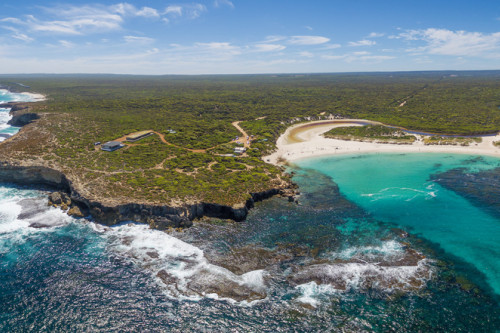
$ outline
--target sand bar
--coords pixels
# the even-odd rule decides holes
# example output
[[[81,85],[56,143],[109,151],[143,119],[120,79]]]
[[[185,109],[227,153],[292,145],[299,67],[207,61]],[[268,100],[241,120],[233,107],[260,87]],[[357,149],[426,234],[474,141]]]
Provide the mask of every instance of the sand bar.
[[[500,141],[500,135],[492,136],[484,136],[481,143],[474,143],[469,146],[441,145],[424,145],[421,135],[416,135],[417,141],[412,144],[393,144],[339,140],[326,138],[321,135],[334,127],[356,126],[360,126],[368,124],[376,124],[380,125],[381,123],[358,119],[343,119],[341,120],[328,120],[297,124],[288,128],[284,134],[280,136],[277,142],[277,150],[269,156],[264,157],[264,161],[276,164],[281,164],[283,160],[292,162],[300,159],[321,156],[343,154],[370,153],[392,153],[390,152],[403,153],[409,152],[418,153],[453,153],[496,156],[500,158],[500,147],[493,146],[493,142]]]

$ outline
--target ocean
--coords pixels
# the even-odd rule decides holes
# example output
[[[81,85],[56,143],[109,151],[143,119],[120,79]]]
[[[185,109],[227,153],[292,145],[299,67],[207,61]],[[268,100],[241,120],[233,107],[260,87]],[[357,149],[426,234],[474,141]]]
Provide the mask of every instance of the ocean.
[[[369,332],[399,331],[495,332],[500,329],[498,253],[499,220],[493,212],[449,185],[470,174],[494,170],[500,166],[500,160],[486,157],[437,154],[361,155],[302,160],[290,169],[301,190],[298,205],[277,197],[257,204],[243,223],[211,219],[198,221],[188,230],[167,233],[149,229],[144,225],[126,222],[110,228],[86,219],[73,219],[58,209],[47,206],[47,190],[0,183],[0,332],[32,331],[181,332],[312,332],[320,331]],[[442,185],[439,177],[456,168],[462,171]]]

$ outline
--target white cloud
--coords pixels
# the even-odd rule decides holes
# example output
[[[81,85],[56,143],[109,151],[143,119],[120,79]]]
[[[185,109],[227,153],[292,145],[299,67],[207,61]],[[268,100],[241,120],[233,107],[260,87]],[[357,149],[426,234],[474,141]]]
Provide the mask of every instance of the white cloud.
[[[40,32],[54,34],[58,34],[79,35],[87,33],[108,31],[120,29],[123,22],[123,19],[119,12],[105,7],[96,7],[84,6],[82,7],[68,6],[63,7],[43,8],[44,11],[56,18],[52,20],[40,20],[32,15],[27,15],[25,20],[8,20],[12,23],[15,23],[33,32]]]
[[[222,56],[230,56],[237,55],[241,54],[241,50],[240,47],[232,45],[231,43],[225,42],[211,42],[207,43],[195,43],[195,47],[200,51],[207,51],[213,54],[218,54]]]
[[[135,17],[156,18],[160,16],[156,9],[149,7],[143,7],[139,9],[132,5],[127,3],[120,3],[118,4],[109,6],[97,5],[86,5],[82,6],[68,5],[60,5],[52,7],[40,7],[42,11],[48,19],[41,19],[33,15],[26,15],[24,19],[14,18],[7,18],[0,20],[0,22],[6,22],[20,26],[29,31],[53,34],[82,35],[92,33],[100,33],[122,29],[126,17]]]
[[[306,29],[310,31],[311,31],[314,29],[310,26],[305,26],[305,30]]]
[[[348,45],[351,46],[357,47],[358,46],[371,46],[376,44],[376,42],[370,40],[365,39],[355,42],[349,42]]]
[[[324,46],[324,49],[334,49],[341,48],[341,44],[328,44]]]
[[[175,17],[185,17],[189,19],[195,19],[201,16],[201,14],[207,10],[206,6],[202,4],[196,3],[191,4],[179,5],[171,5],[166,8],[163,14],[169,16],[167,23],[171,19]]]
[[[330,41],[330,39],[325,37],[319,36],[291,36],[288,41],[290,44],[299,45],[315,45],[322,44],[326,43]]]
[[[136,10],[135,6],[132,5],[127,3],[121,3],[119,4],[118,4],[110,6],[110,10],[117,13],[121,15],[126,15],[132,12],[135,12]],[[81,8],[75,7],[72,8],[74,9],[81,10],[85,7],[79,7]]]
[[[352,55],[359,56],[365,55],[369,55],[370,53],[371,52],[363,51],[359,51],[357,52],[353,52]]]
[[[321,58],[328,60],[335,60],[344,59],[348,56],[346,55],[322,55]]]
[[[169,14],[174,14],[180,16],[182,16],[182,7],[177,5],[171,5],[173,6],[169,6],[165,9],[164,14],[168,15]]]
[[[488,34],[477,32],[457,31],[453,31],[445,29],[438,29],[430,28],[423,30],[411,30],[400,34],[399,37],[403,38],[408,41],[424,41],[426,45],[410,49],[407,51],[418,53],[426,53],[438,55],[463,56],[483,56],[487,57],[496,56],[500,56],[500,32]]]
[[[384,36],[385,35],[384,33],[372,32],[366,37],[369,38],[379,38]]]
[[[376,55],[366,55],[368,56],[363,56],[359,57],[360,60],[365,61],[381,62],[381,61],[394,59],[396,57],[392,56]]]
[[[272,35],[271,36],[267,36],[265,40],[266,43],[272,43],[284,40],[288,38],[286,36]]]
[[[124,36],[123,39],[128,43],[139,43],[143,44],[155,42],[153,38],[139,36],[135,36],[127,35],[129,36]]]
[[[65,40],[61,40],[60,39],[59,44],[62,46],[66,48],[71,48],[75,46],[75,44],[69,41]]]
[[[280,51],[285,49],[286,47],[282,45],[276,44],[267,44],[264,43],[260,44],[256,44],[255,47],[257,51],[261,52],[265,52]]]
[[[215,0],[214,2],[214,6],[216,7],[220,7],[225,5],[226,6],[233,8],[234,8],[234,5],[231,1],[227,0]]]
[[[21,40],[25,42],[30,42],[34,41],[34,39],[30,37],[25,34],[21,33],[15,33],[15,34],[11,36],[16,39]]]
[[[22,22],[22,21],[16,18],[8,17],[9,18],[0,19],[0,22],[6,22],[10,23],[21,24]]]
[[[310,58],[314,57],[314,54],[310,52],[306,51],[302,51],[304,52],[300,52],[299,55],[301,57]]]
[[[151,17],[158,17],[160,16],[158,11],[156,9],[149,7],[143,7],[143,8],[135,13],[136,16]]]
[[[328,60],[343,60],[348,63],[378,63],[383,61],[390,60],[397,57],[386,55],[373,55],[366,51],[360,51],[358,52],[354,52],[341,55],[322,55],[321,58]]]

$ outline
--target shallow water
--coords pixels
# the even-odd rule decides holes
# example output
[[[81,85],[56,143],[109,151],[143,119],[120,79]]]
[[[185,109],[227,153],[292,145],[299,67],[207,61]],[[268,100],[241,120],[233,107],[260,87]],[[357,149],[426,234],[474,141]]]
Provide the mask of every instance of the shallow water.
[[[339,186],[342,193],[349,199],[362,207],[377,219],[395,224],[438,244],[445,251],[471,264],[486,276],[489,286],[500,295],[500,220],[495,216],[488,213],[487,208],[475,205],[460,195],[440,186],[437,182],[430,180],[431,176],[454,168],[465,168],[472,172],[500,166],[500,159],[489,157],[482,157],[466,155],[428,154],[370,154],[306,160],[298,163],[301,167],[314,169],[331,177]]]

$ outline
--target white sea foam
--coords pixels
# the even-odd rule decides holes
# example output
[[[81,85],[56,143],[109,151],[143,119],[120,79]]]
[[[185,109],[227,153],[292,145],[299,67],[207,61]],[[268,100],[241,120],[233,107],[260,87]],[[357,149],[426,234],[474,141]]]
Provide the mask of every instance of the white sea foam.
[[[321,298],[334,292],[341,293],[354,289],[374,289],[386,292],[391,292],[396,290],[408,292],[417,290],[425,286],[433,275],[433,269],[430,260],[415,252],[410,251],[397,241],[392,240],[383,242],[380,246],[366,246],[352,247],[337,253],[330,254],[331,263],[312,265],[303,269],[293,276],[292,280],[301,283],[295,287],[300,293],[297,301],[310,304],[315,307]],[[332,263],[340,260],[340,262]]]
[[[205,298],[236,300],[242,304],[251,304],[258,299],[265,297],[266,288],[264,278],[266,274],[264,270],[258,270],[239,275],[233,273],[225,268],[209,263],[201,249],[180,240],[161,231],[149,229],[147,225],[130,223],[112,227],[93,227],[103,233],[109,242],[109,250],[132,261],[140,267],[151,272],[160,285],[164,287],[167,295],[174,298],[181,299],[198,300]],[[257,293],[261,296],[256,298]]]
[[[309,304],[314,307],[317,307],[321,301],[321,298],[328,295],[336,294],[338,291],[330,285],[320,284],[319,285],[313,281],[308,283],[303,284],[296,287],[300,292],[301,294],[296,300],[297,302],[302,303]]]
[[[433,271],[430,266],[428,259],[421,259],[416,266],[382,266],[372,263],[354,263],[324,264],[311,266],[298,274],[305,276],[314,277],[314,281],[311,281],[295,286],[300,293],[297,301],[310,304],[316,306],[322,297],[334,293],[341,294],[350,290],[363,290],[370,289],[385,292],[402,291],[406,292],[415,291],[423,288],[433,275]],[[315,281],[320,281],[319,285]]]
[[[19,198],[13,198],[5,200],[7,199],[0,200],[0,234],[11,233],[15,231],[29,226],[29,222],[25,221],[18,221],[17,217],[21,212],[21,206],[18,204]]]
[[[13,244],[22,244],[32,235],[44,232],[52,232],[58,227],[69,223],[74,220],[59,209],[47,206],[46,198],[40,197],[40,193],[36,191],[26,190],[22,190],[12,187],[0,186],[0,253],[9,253]]]
[[[405,251],[402,244],[394,240],[391,240],[382,242],[379,246],[372,245],[370,246],[357,246],[350,247],[338,253],[332,253],[328,256],[333,259],[339,259],[348,260],[353,259],[378,260],[382,259],[385,260],[395,260],[399,259],[404,256]]]
[[[423,197],[427,200],[431,199],[435,197],[437,192],[433,188],[428,186],[427,188],[428,191],[418,189],[402,187],[390,187],[382,189],[375,193],[365,193],[360,196],[371,198],[371,201],[375,201],[382,200],[390,198],[391,200],[395,198],[400,198],[406,201],[411,201],[417,198]]]

